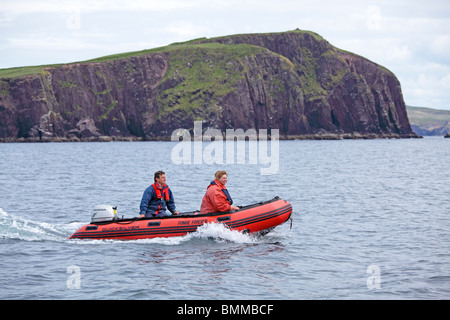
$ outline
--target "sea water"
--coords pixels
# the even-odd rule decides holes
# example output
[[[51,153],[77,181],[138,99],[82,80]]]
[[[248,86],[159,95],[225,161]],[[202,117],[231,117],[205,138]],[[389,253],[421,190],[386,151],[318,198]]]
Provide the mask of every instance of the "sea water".
[[[261,175],[261,164],[175,164],[170,157],[176,142],[51,143],[43,144],[0,144],[0,299],[450,299],[450,139],[436,138],[393,140],[290,141],[279,141],[279,168],[277,174]],[[95,204],[118,205],[118,216],[137,217],[143,192],[153,181],[153,173],[158,170],[165,171],[179,211],[191,211],[199,208],[204,193],[216,170],[228,170],[228,188],[236,205],[245,205],[280,197],[293,205],[293,224],[283,224],[264,237],[244,234],[211,223],[186,236],[132,241],[102,240],[67,240],[70,235],[89,221]]]

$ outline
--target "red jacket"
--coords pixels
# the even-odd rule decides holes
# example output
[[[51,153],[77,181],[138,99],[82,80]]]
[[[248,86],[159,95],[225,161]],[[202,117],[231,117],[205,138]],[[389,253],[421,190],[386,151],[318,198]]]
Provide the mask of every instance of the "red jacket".
[[[207,190],[202,200],[200,211],[201,214],[207,213],[222,212],[230,211],[232,201],[225,186],[223,185],[216,179],[207,187]]]

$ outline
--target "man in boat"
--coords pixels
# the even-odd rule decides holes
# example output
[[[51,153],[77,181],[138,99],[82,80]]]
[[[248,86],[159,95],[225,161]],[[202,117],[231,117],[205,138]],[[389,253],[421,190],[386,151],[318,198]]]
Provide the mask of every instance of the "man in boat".
[[[229,193],[225,185],[227,182],[227,172],[224,170],[215,172],[215,180],[210,183],[204,196],[202,202],[200,212],[202,214],[206,213],[225,212],[239,210],[239,208],[235,206],[232,206],[233,202]]]
[[[162,171],[157,171],[154,175],[154,183],[147,188],[144,192],[140,205],[140,213],[139,218],[150,217],[161,217],[179,213],[176,209],[175,204],[174,197],[172,192],[166,183],[166,174]],[[166,210],[171,211],[166,213]]]

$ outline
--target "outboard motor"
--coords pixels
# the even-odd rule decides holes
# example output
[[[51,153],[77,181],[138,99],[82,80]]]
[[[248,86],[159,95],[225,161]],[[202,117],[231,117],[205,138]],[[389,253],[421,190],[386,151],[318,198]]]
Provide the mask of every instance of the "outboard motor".
[[[106,222],[111,222],[117,220],[117,207],[115,207],[108,205],[96,205],[94,208],[94,212],[91,218],[91,223]]]

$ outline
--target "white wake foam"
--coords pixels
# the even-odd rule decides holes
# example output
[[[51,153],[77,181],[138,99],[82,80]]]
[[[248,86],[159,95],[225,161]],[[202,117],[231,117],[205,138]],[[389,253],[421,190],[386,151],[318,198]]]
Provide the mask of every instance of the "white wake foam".
[[[44,240],[61,241],[66,239],[70,231],[76,230],[76,226],[72,224],[67,224],[55,225],[45,222],[39,222],[28,219],[22,217],[9,214],[0,207],[0,238],[7,239],[12,239],[28,241],[40,241]]]
[[[177,245],[181,244],[198,239],[213,240],[217,242],[248,243],[255,243],[257,238],[250,234],[245,234],[236,230],[232,230],[227,227],[223,224],[217,223],[209,223],[198,227],[196,231],[188,234],[184,236],[164,238],[162,237],[149,239],[131,240],[127,240],[127,242],[130,242],[148,244]],[[115,239],[110,241],[116,241]]]
[[[232,230],[223,224],[219,223],[210,223],[200,226],[197,231],[189,235],[193,238],[206,238],[213,239],[217,241],[227,241],[235,243],[254,243],[255,239],[252,235],[240,232],[236,230]]]

